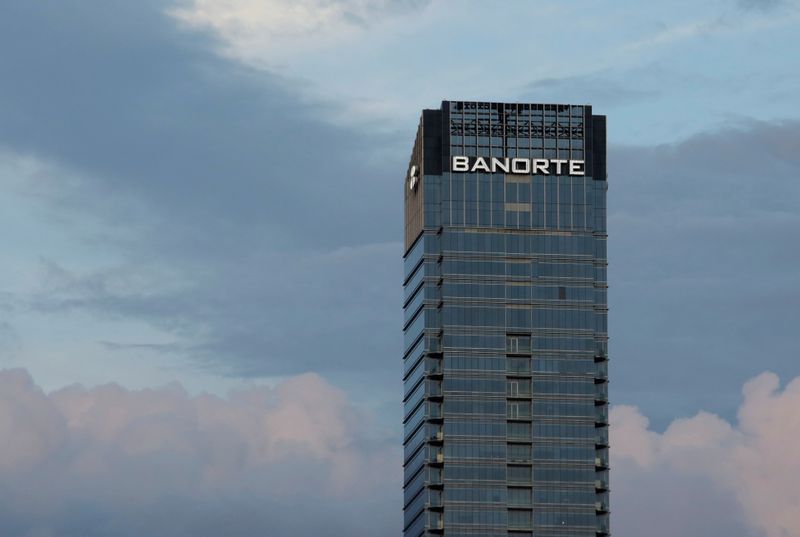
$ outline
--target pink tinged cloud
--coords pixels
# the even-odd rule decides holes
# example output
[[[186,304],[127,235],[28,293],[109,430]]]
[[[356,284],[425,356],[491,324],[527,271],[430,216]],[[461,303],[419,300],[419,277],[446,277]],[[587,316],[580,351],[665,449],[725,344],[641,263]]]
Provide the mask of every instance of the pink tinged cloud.
[[[109,517],[156,512],[159,504],[182,499],[193,505],[273,505],[263,528],[280,524],[281,508],[302,497],[303,517],[317,518],[324,527],[337,512],[351,527],[340,526],[339,532],[370,536],[376,528],[359,523],[364,504],[399,516],[401,456],[395,435],[378,436],[372,419],[349,402],[345,394],[314,373],[291,378],[274,388],[251,387],[232,392],[228,397],[190,396],[177,383],[159,389],[129,390],[113,384],[89,389],[75,385],[46,395],[23,370],[0,371],[0,512],[28,529],[23,535],[45,535],[69,519],[75,505],[91,506]],[[766,372],[747,383],[736,425],[707,412],[675,421],[661,434],[648,429],[648,420],[633,406],[616,406],[612,411],[612,525],[618,537],[701,537],[800,537],[800,377],[781,390],[777,376]],[[381,535],[399,533],[398,522],[381,529]],[[284,517],[292,527],[298,515],[296,511]]]
[[[28,374],[21,370],[5,371],[0,374],[0,472],[5,473],[24,472],[58,450],[68,436],[68,427],[58,409],[48,397],[34,385]]]
[[[793,380],[781,392],[778,377],[772,373],[766,372],[747,382],[743,388],[744,400],[738,412],[738,424],[733,425],[713,414],[701,412],[694,417],[676,420],[661,434],[648,430],[648,420],[633,406],[617,406],[611,411],[613,509],[616,536],[633,536],[649,529],[649,535],[724,535],[732,527],[741,529],[741,535],[763,535],[767,537],[800,537],[800,377]],[[744,521],[745,527],[737,526],[736,520]],[[653,521],[658,521],[658,528],[653,528]]]
[[[233,392],[226,399],[208,395],[190,396],[177,383],[159,389],[129,390],[113,384],[89,389],[76,385],[46,395],[23,370],[0,371],[0,501],[26,511],[39,512],[59,508],[59,502],[77,498],[145,505],[161,497],[182,497],[204,499],[241,496],[268,497],[307,494],[335,499],[369,497],[378,487],[400,488],[399,448],[392,441],[375,437],[372,419],[349,403],[344,393],[314,373],[293,377],[274,388],[252,387]]]

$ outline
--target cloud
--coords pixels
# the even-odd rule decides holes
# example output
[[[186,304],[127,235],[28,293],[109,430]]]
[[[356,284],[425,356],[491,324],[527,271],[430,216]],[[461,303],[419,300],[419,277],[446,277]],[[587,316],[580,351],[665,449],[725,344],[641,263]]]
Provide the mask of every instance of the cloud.
[[[134,392],[112,384],[89,389],[76,385],[46,395],[23,370],[0,371],[0,533],[4,535],[165,535],[308,535],[312,534],[353,535],[397,534],[399,529],[400,454],[392,432],[387,435],[376,429],[369,415],[350,404],[342,392],[314,373],[293,377],[273,388],[254,386],[234,391],[225,399],[207,395],[191,397],[177,384]]]
[[[632,105],[644,101],[656,99],[660,95],[663,84],[661,73],[658,67],[650,66],[635,69],[622,73],[611,70],[559,78],[545,78],[534,81],[524,87],[521,99],[533,102],[554,102],[587,103],[592,104],[597,111],[615,107]]]
[[[284,375],[311,370],[327,373],[365,371],[393,383],[400,372],[373,357],[388,354],[400,357],[400,333],[399,284],[401,280],[400,243],[391,242],[323,251],[275,252],[228,260],[212,260],[214,272],[183,264],[179,273],[153,269],[146,263],[137,263],[81,274],[48,260],[41,264],[41,286],[27,302],[34,312],[48,316],[75,311],[86,311],[105,319],[134,319],[146,321],[179,338],[178,342],[152,344],[146,341],[133,342],[134,346],[193,357],[197,363],[224,375],[249,376]],[[122,351],[131,346],[108,340],[105,345]]]
[[[19,339],[19,334],[11,324],[5,321],[0,321],[0,358],[4,355],[15,351],[18,347],[20,342]],[[2,311],[2,306],[0,303],[0,311]]]
[[[770,11],[786,3],[784,0],[738,0],[737,3],[740,8],[747,10],[751,10]]]
[[[18,3],[0,23],[0,43],[5,71],[13,74],[0,90],[0,145],[12,154],[40,159],[44,164],[38,184],[64,206],[148,231],[151,239],[163,237],[162,249],[189,255],[212,248],[233,255],[253,249],[253,241],[269,240],[281,246],[359,243],[364,237],[379,238],[373,229],[382,230],[394,223],[388,203],[363,204],[362,199],[385,200],[394,187],[393,174],[373,160],[371,147],[395,139],[388,136],[368,136],[358,130],[334,126],[325,121],[330,106],[305,102],[296,96],[299,87],[267,71],[257,71],[215,55],[216,40],[204,31],[181,31],[161,11],[162,2],[151,0],[134,3],[115,1],[92,4],[63,2],[53,6]],[[34,42],[23,55],[10,53],[12,43],[27,36]],[[406,154],[391,161],[402,168]],[[358,239],[345,231],[358,228]],[[65,183],[59,180],[64,176],[74,178]]]
[[[29,214],[44,215],[30,230],[12,235],[33,252],[26,268],[36,283],[3,289],[17,307],[8,321],[18,329],[23,352],[31,326],[61,326],[65,345],[101,340],[117,349],[154,349],[159,360],[193,364],[227,375],[269,376],[319,371],[343,385],[360,372],[374,380],[367,385],[386,401],[398,374],[400,348],[401,180],[413,131],[385,135],[333,125],[324,120],[332,106],[298,100],[293,83],[267,71],[249,69],[215,54],[220,42],[206,31],[178,29],[160,2],[109,2],[85,8],[83,3],[17,3],[0,24],[0,55],[10,77],[0,88],[0,141],[5,157],[30,163],[11,168],[26,176],[3,191]],[[751,122],[699,135],[675,144],[650,147],[611,146],[609,154],[610,316],[616,394],[622,399],[636,401],[660,430],[677,410],[687,414],[701,407],[731,418],[737,403],[721,386],[742,382],[766,366],[782,375],[793,374],[793,333],[800,301],[796,241],[798,186],[799,122]],[[117,338],[99,332],[92,320],[123,322],[136,328]],[[82,334],[62,329],[66,312],[91,315]],[[43,239],[72,233],[69,248],[40,248]],[[608,103],[623,84],[604,70],[595,81],[608,77]],[[636,122],[645,129],[678,119],[655,115]],[[567,81],[541,83],[566,94],[575,85]],[[157,328],[160,337],[136,339],[143,326]],[[31,42],[24,57],[13,53],[15,42]],[[658,387],[643,389],[641,379],[659,377]],[[648,82],[632,91],[660,91]]]
[[[800,279],[795,268],[800,261],[800,250],[789,245],[796,243],[793,230],[800,226],[800,211],[794,201],[800,198],[800,185],[795,179],[800,168],[800,158],[792,148],[800,142],[800,121],[746,122],[692,137],[676,144],[648,147],[612,146],[609,150],[609,252],[611,357],[617,359],[613,372],[618,398],[637,401],[661,429],[676,411],[689,414],[703,407],[731,419],[737,403],[723,387],[744,381],[767,367],[784,376],[796,374],[794,327],[800,318]],[[641,379],[659,378],[657,385],[642,387]]]
[[[293,377],[273,387],[245,386],[223,398],[208,395],[190,396],[178,383],[154,389],[129,390],[113,384],[89,388],[76,385],[45,394],[24,370],[0,371],[0,534],[32,536],[161,535],[166,537],[228,535],[397,535],[400,528],[400,449],[395,432],[377,429],[371,416],[350,402],[342,392],[314,373]],[[781,389],[777,375],[766,372],[746,382],[736,423],[704,411],[689,418],[674,419],[662,433],[650,430],[648,419],[636,407],[617,405],[611,410],[612,514],[615,534],[624,537],[646,534],[654,536],[797,537],[800,533],[800,505],[795,491],[800,469],[795,447],[800,439],[800,376]]]
[[[8,193],[41,219],[26,229],[20,225],[20,240],[33,252],[24,267],[34,266],[39,282],[7,289],[22,315],[38,315],[37,322],[59,322],[54,313],[83,310],[103,319],[149,323],[163,331],[177,360],[189,359],[225,374],[270,375],[377,366],[375,353],[399,353],[400,212],[398,208],[403,170],[413,135],[375,134],[333,125],[325,120],[332,106],[302,101],[291,81],[217,56],[218,41],[206,31],[180,29],[164,12],[163,2],[65,2],[46,6],[33,3],[16,4],[0,21],[0,61],[10,75],[0,89],[0,156],[9,175],[1,178]],[[30,41],[24,55],[13,53],[13,42]],[[52,233],[71,248],[41,242]],[[326,351],[309,352],[300,341]],[[400,139],[402,150],[386,150]],[[26,231],[37,240],[23,240]],[[152,340],[126,342],[148,345]],[[387,340],[398,344],[387,351]],[[96,334],[90,340],[109,340]]]
[[[662,434],[648,430],[648,421],[635,407],[617,406],[611,412],[613,509],[616,535],[682,535],[686,536],[731,535],[777,537],[794,537],[800,535],[800,501],[795,491],[800,474],[800,462],[795,449],[800,439],[800,378],[795,378],[781,392],[778,377],[771,373],[764,373],[747,382],[743,388],[744,400],[739,409],[738,422],[734,425],[713,414],[702,412],[690,418],[676,419]]]
[[[620,50],[624,52],[640,52],[667,46],[701,37],[711,36],[738,30],[740,25],[734,24],[724,16],[717,16],[713,18],[702,20],[696,20],[670,25],[641,39],[624,44]]]
[[[242,58],[275,57],[278,50],[285,54],[316,47],[345,37],[388,18],[415,11],[427,5],[430,0],[304,0],[289,2],[278,0],[259,1],[255,0],[191,0],[189,6],[174,9],[169,12],[178,19],[193,27],[210,28],[226,42],[228,51]]]

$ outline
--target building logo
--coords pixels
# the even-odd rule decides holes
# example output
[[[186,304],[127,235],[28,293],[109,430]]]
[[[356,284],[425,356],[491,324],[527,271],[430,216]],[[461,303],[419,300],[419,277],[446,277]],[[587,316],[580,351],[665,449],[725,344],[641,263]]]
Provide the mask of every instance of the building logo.
[[[585,160],[549,159],[512,158],[453,156],[451,160],[451,172],[478,172],[493,173],[502,172],[512,174],[537,175],[560,175],[585,176]]]
[[[409,171],[408,178],[409,188],[411,191],[415,191],[418,185],[419,181],[419,171],[417,165],[412,165]]]

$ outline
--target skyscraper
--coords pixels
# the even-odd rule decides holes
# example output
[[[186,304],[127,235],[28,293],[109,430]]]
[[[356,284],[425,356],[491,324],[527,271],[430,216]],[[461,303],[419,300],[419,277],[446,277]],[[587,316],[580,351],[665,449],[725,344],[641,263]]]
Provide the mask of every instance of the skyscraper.
[[[409,537],[428,535],[455,537],[592,537],[609,535],[608,514],[606,171],[605,117],[592,114],[591,106],[444,101],[440,109],[423,111],[405,181],[404,378],[404,534]]]

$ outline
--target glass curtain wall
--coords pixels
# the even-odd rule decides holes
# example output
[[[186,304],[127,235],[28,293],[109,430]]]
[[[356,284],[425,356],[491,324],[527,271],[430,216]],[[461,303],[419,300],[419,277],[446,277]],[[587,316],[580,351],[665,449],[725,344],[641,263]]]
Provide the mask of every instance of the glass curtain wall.
[[[423,164],[426,157],[418,154],[423,171],[418,193],[406,194],[423,196],[423,226],[406,253],[404,289],[405,335],[405,480],[404,531],[406,536],[435,535],[482,537],[585,537],[608,534],[607,331],[606,177],[597,177],[596,153],[593,121],[601,121],[585,106],[444,102],[441,112],[441,170]],[[452,173],[446,161],[452,155],[586,160],[588,167],[584,176],[522,175],[499,173]],[[417,144],[426,144],[423,124]]]

